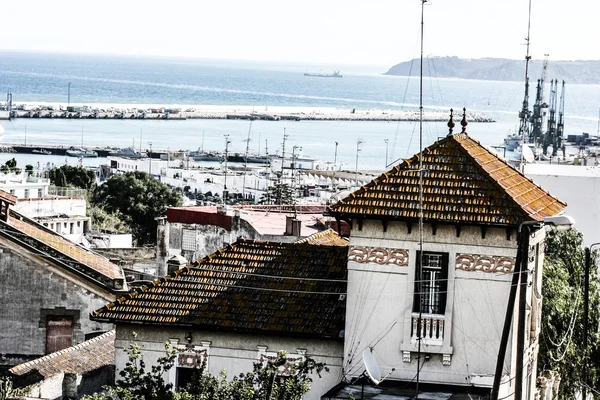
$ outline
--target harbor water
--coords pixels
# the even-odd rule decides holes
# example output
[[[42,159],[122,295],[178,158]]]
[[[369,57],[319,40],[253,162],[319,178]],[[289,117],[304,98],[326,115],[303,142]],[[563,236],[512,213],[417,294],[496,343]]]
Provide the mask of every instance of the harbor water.
[[[418,111],[418,78],[383,76],[382,72],[339,66],[344,78],[332,79],[303,76],[302,68],[286,65],[240,64],[202,60],[185,60],[0,52],[0,88],[10,88],[14,104],[41,102],[88,104],[115,104],[168,106],[175,105],[238,105],[253,106],[259,111],[269,106],[360,108],[377,110],[394,109]],[[290,154],[294,146],[306,156],[337,163],[344,169],[354,170],[357,164],[359,169],[383,169],[394,160],[410,156],[419,150],[419,122],[321,121],[174,120],[109,120],[20,118],[0,122],[4,129],[1,143],[113,147],[134,147],[177,150],[224,150],[227,134],[230,151],[242,153],[246,151],[246,139],[250,138],[249,150],[253,153],[281,153],[284,131],[287,136],[286,154]],[[524,89],[521,82],[444,79],[428,79],[424,84],[424,106],[426,110],[438,110],[447,113],[454,107],[458,131],[463,106],[470,111],[486,113],[498,122],[492,123],[470,123],[466,131],[485,145],[500,145],[506,135],[518,128],[517,112],[521,107]],[[597,133],[600,85],[571,85],[567,84],[565,103],[565,134]],[[428,145],[449,133],[444,122],[425,122],[423,126],[423,145]],[[14,157],[21,163],[35,164],[39,161],[63,164],[66,157],[39,155],[17,155],[0,153],[0,161]],[[104,159],[84,159],[84,164],[95,165]],[[74,165],[77,159],[66,160]]]

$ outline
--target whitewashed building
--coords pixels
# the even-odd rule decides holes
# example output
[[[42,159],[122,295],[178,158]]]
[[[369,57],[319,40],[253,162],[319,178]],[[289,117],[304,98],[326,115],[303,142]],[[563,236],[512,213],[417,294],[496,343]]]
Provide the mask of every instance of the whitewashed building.
[[[526,279],[528,284],[524,300],[524,315],[515,306],[499,390],[499,398],[510,399],[515,397],[515,379],[522,375],[522,399],[533,399],[536,391],[537,365],[541,315],[541,283],[543,259],[544,218],[558,215],[566,205],[550,195],[463,132],[440,140],[423,150],[423,218],[422,237],[419,228],[419,155],[415,155],[331,207],[329,214],[352,225],[348,263],[348,292],[344,365],[347,382],[365,372],[362,351],[370,350],[387,380],[414,384],[418,371],[421,384],[438,385],[438,392],[463,391],[472,395],[489,396],[494,380],[505,316],[507,311],[517,256],[518,241],[517,231],[522,224],[532,232],[521,239],[528,238]],[[326,398],[341,398],[349,393],[348,388],[330,392]],[[519,314],[524,316],[525,326],[523,333],[518,334],[517,323]]]

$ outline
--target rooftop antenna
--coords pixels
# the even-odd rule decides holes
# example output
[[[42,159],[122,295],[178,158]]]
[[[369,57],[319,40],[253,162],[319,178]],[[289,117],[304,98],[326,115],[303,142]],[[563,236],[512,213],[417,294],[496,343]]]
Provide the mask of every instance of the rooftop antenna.
[[[520,167],[522,173],[524,170],[525,149],[528,135],[528,122],[531,117],[528,104],[529,96],[529,61],[531,60],[530,51],[530,36],[531,14],[531,0],[529,0],[529,9],[528,24],[526,42],[525,86],[525,92],[522,109],[519,115],[520,119],[519,135],[521,136],[522,146]]]
[[[225,165],[224,172],[224,179],[223,200],[223,204],[226,204],[226,200],[228,199],[227,182],[227,172],[228,166],[227,168],[228,156],[228,147],[231,142],[229,139],[229,134],[224,134],[225,140],[225,157],[224,161]]]
[[[247,137],[246,142],[246,147],[244,161],[244,170],[243,174],[242,191],[242,201],[246,201],[245,194],[245,185],[247,170],[248,161],[248,157],[250,142],[250,137],[253,119],[254,118],[250,118],[249,128]],[[254,107],[252,113],[254,114]]]
[[[422,277],[423,251],[423,160],[423,70],[424,48],[424,7],[428,0],[421,0],[421,20],[420,43],[420,65],[419,98],[419,271],[419,289],[419,313],[417,327],[417,339],[418,345],[416,383],[416,390],[415,399],[419,399],[419,384],[421,364],[422,325],[422,310],[423,306]]]

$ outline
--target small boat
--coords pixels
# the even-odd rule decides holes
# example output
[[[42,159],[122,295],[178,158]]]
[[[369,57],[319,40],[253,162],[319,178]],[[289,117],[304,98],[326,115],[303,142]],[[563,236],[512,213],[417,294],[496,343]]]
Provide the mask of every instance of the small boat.
[[[319,77],[328,77],[339,78],[343,78],[343,76],[340,72],[339,70],[334,70],[332,74],[320,73],[304,73],[304,76]]]
[[[126,147],[128,148],[123,148],[118,150],[109,152],[109,156],[114,156],[137,159],[138,158],[144,158],[148,157],[146,152],[141,152],[131,147]]]
[[[32,153],[36,154],[51,155],[52,153],[51,151],[44,149],[34,149],[33,148]]]
[[[73,150],[68,150],[66,151],[66,155],[73,157],[80,157],[89,158],[98,157],[98,153],[92,150],[78,149],[71,149]]]

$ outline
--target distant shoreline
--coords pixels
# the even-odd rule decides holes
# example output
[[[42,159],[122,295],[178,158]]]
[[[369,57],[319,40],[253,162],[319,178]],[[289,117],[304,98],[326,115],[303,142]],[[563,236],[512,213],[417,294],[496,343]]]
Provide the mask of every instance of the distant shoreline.
[[[108,104],[104,103],[88,104],[71,103],[67,112],[67,106],[60,103],[38,102],[13,104],[12,118],[61,119],[136,119],[159,120],[212,119],[236,119],[277,121],[282,120],[309,121],[419,121],[419,112],[402,110],[365,108],[313,107],[279,106],[247,106],[225,105],[168,105],[134,104]],[[449,111],[423,111],[423,121],[444,121],[448,120],[449,115]],[[467,120],[473,122],[495,122],[490,116],[480,112],[467,112]],[[461,116],[455,115],[455,120],[460,120]]]

